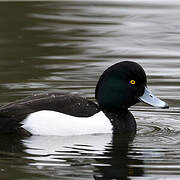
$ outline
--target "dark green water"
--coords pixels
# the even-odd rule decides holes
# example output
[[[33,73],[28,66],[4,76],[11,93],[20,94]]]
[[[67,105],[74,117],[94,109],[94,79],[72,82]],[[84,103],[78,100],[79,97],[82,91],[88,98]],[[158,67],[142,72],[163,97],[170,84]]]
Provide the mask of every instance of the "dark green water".
[[[167,110],[154,109],[143,104],[136,105],[130,109],[136,118],[138,125],[138,130],[135,137],[120,137],[107,134],[66,137],[46,136],[33,136],[28,138],[0,135],[0,179],[16,179],[20,180],[35,179],[59,179],[86,180],[93,179],[97,180],[136,179],[160,180],[165,179],[180,179],[180,85],[180,20],[180,1],[157,1],[153,0],[147,1],[120,1],[95,1],[33,2],[0,2],[0,101],[2,105],[35,93],[54,91],[77,94],[93,99],[95,86],[99,76],[107,67],[119,61],[128,60],[140,63],[147,72],[149,86],[156,95],[168,102],[171,108]]]

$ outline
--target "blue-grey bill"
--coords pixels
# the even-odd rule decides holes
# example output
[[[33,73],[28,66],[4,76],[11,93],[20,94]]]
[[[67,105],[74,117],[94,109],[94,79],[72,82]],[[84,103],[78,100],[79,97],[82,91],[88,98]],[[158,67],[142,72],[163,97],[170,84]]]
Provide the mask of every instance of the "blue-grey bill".
[[[161,100],[154,95],[152,93],[146,86],[145,89],[144,93],[140,98],[139,96],[139,100],[147,104],[151,105],[155,107],[162,108],[169,108],[168,104],[165,102]]]

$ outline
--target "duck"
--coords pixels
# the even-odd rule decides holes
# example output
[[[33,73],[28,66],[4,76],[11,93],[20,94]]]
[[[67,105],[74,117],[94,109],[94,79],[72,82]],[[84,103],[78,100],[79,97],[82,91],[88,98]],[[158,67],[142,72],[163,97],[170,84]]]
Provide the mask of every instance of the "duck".
[[[161,100],[152,93],[147,86],[147,79],[145,71],[140,64],[132,61],[121,61],[107,68],[100,77],[95,88],[95,101],[75,95],[66,94],[58,92],[35,94],[8,104],[0,106],[0,134],[14,133],[26,135],[50,135],[69,136],[89,134],[108,133],[116,134],[121,133],[135,133],[137,129],[136,121],[133,115],[129,110],[129,108],[137,103],[142,102],[158,108],[167,108],[169,107],[167,103]]]

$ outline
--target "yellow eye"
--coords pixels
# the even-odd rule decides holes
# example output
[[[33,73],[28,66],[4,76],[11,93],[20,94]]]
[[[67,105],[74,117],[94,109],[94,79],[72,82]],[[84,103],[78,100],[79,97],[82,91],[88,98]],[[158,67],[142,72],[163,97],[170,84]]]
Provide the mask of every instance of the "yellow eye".
[[[130,83],[133,85],[136,83],[135,80],[131,80]]]

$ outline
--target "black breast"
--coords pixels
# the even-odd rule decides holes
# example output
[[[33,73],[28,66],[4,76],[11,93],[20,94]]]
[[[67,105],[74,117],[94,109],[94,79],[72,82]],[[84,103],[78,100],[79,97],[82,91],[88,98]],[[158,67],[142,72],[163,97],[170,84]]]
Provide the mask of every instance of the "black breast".
[[[125,133],[129,133],[134,134],[136,131],[136,122],[134,117],[130,111],[126,110],[120,111],[121,110],[117,111],[110,111],[106,109],[103,109],[104,114],[107,116],[111,123],[113,127],[113,133],[116,134]]]

